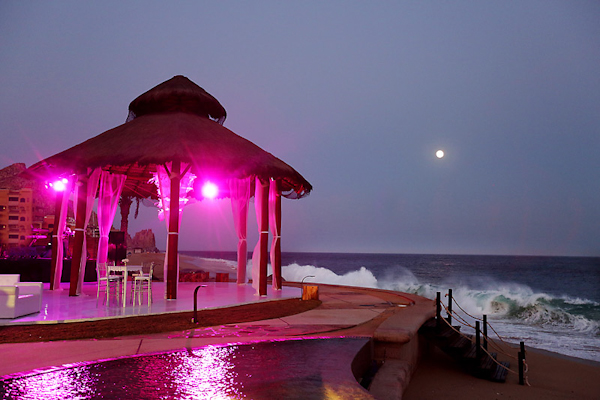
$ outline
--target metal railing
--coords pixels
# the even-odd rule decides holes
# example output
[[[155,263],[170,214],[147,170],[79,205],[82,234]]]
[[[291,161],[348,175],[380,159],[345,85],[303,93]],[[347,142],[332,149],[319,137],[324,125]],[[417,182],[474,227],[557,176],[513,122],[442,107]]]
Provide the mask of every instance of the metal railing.
[[[441,299],[441,292],[436,292],[436,327],[439,331],[444,323],[456,332],[472,342],[473,338],[467,336],[460,332],[460,327],[455,328],[452,324],[453,320],[460,325],[467,326],[475,330],[475,347],[477,359],[484,355],[482,353],[487,353],[498,365],[512,373],[518,373],[498,362],[488,351],[488,344],[493,345],[497,351],[509,357],[517,360],[519,368],[518,372],[520,385],[529,384],[525,375],[528,371],[528,367],[526,363],[526,355],[524,341],[520,341],[520,350],[516,356],[507,353],[489,339],[488,332],[488,327],[493,331],[499,340],[508,346],[508,345],[487,320],[487,315],[482,315],[482,318],[475,317],[464,310],[453,296],[451,288],[446,296],[448,299],[448,304],[444,305]],[[475,327],[468,323],[465,317],[453,310],[453,303],[467,316],[475,320]],[[446,310],[447,315],[445,318],[441,316],[442,308]]]

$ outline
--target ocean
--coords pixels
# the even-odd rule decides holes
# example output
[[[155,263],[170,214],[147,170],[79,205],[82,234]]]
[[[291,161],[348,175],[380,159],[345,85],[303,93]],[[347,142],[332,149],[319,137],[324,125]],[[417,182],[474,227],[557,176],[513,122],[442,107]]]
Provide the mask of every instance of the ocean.
[[[505,341],[516,343],[524,341],[525,345],[567,355],[600,362],[600,257],[490,256],[456,255],[369,254],[314,253],[282,253],[282,275],[285,280],[325,283],[385,289],[416,294],[433,299],[438,291],[442,293],[442,299],[450,288],[456,303],[471,315],[479,317],[486,313],[489,322]],[[181,251],[182,255],[225,260],[235,265],[236,252]],[[467,327],[463,332],[473,332]]]

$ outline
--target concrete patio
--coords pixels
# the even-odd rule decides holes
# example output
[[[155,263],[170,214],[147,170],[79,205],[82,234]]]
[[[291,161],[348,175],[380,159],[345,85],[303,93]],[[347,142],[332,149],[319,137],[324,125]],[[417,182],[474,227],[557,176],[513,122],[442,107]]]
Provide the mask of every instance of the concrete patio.
[[[62,283],[61,290],[50,291],[48,283],[44,284],[41,312],[12,319],[0,319],[0,325],[13,325],[39,323],[58,323],[97,320],[101,319],[192,311],[194,302],[193,298],[195,289],[200,286],[197,298],[198,309],[215,308],[279,299],[301,297],[301,288],[286,287],[278,291],[273,291],[270,286],[266,296],[257,296],[251,285],[238,285],[234,283],[208,282],[179,282],[178,298],[173,300],[166,300],[164,295],[165,291],[165,282],[152,282],[153,301],[149,304],[146,297],[142,300],[142,305],[132,304],[130,292],[127,296],[127,301],[124,307],[118,304],[113,294],[110,301],[106,304],[104,292],[97,299],[97,287],[95,282],[87,282],[83,284],[82,294],[78,296],[69,296],[68,283]]]

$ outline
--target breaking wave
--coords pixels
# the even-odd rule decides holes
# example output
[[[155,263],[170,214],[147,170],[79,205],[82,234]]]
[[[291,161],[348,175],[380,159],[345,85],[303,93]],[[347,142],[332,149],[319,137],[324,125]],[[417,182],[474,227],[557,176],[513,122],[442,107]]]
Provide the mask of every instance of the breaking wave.
[[[378,288],[377,280],[371,271],[363,267],[358,270],[339,275],[332,271],[326,268],[318,267],[307,265],[302,266],[297,264],[290,264],[292,265],[282,267],[282,277],[286,280],[300,282],[310,282],[350,286],[357,286],[371,288]]]
[[[444,296],[449,287],[453,289],[453,299],[469,314],[479,316],[485,314],[494,319],[506,320],[550,330],[575,332],[589,336],[600,336],[600,304],[589,300],[564,296],[556,297],[546,293],[537,292],[524,284],[495,282],[491,279],[477,282],[477,286],[462,284],[436,284],[420,281],[409,269],[397,268],[378,279],[367,268],[361,267],[360,269],[339,275],[328,269],[306,265],[292,264],[282,268],[282,275],[286,280],[312,282],[386,289],[416,294],[433,300],[439,290]]]

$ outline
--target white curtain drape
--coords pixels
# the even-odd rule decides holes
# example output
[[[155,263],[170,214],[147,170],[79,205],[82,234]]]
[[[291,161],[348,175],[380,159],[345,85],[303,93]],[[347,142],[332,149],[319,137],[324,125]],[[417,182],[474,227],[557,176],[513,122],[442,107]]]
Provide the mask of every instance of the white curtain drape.
[[[229,184],[230,188],[230,196],[234,225],[238,237],[237,256],[237,284],[246,284],[247,246],[247,224],[249,200],[251,196],[251,177],[246,178],[230,180]]]
[[[64,253],[64,233],[66,226],[68,204],[72,189],[73,189],[73,178],[71,178],[66,185],[66,187],[62,195],[62,200],[60,208],[60,219],[54,221],[55,235],[57,239],[57,244],[56,249],[51,249],[57,253],[56,262],[56,267],[54,276],[50,278],[54,280],[52,286],[55,290],[60,290],[60,284],[62,276]]]
[[[261,224],[263,217],[263,205],[268,199],[264,198],[264,190],[263,190],[268,183],[263,183],[256,177],[255,184],[255,210],[257,221],[259,237],[252,256],[252,281],[253,279],[252,287],[256,290],[258,295],[261,295],[260,291],[262,280],[267,278],[264,275],[264,278],[260,272],[260,262],[263,257],[267,257],[267,254],[262,254],[263,243],[268,240],[268,231],[261,231]]]
[[[270,252],[270,256],[272,271],[272,287],[276,290],[280,290],[281,274],[281,210],[281,194],[279,191],[278,182],[272,179],[270,182],[269,193],[269,221],[270,229],[273,235]]]
[[[80,196],[85,196],[86,206],[86,211],[83,228],[85,233],[87,228],[88,222],[92,212],[95,198],[97,192],[101,169],[97,167],[89,176],[87,184],[87,189],[86,193],[80,193],[80,186],[76,186],[74,201],[75,206],[74,207],[75,219],[77,219],[77,207],[76,205]],[[79,279],[77,287],[77,294],[80,295],[84,279],[87,259],[87,248],[86,235],[84,234],[83,248],[82,249],[81,258],[79,261]],[[76,267],[75,263],[72,260],[72,268]]]
[[[107,171],[102,171],[101,174],[99,195],[98,202],[98,224],[100,233],[100,237],[98,245],[97,259],[97,263],[106,263],[108,257],[109,235],[117,209],[120,196],[126,180],[126,176],[119,174],[112,174]]]

